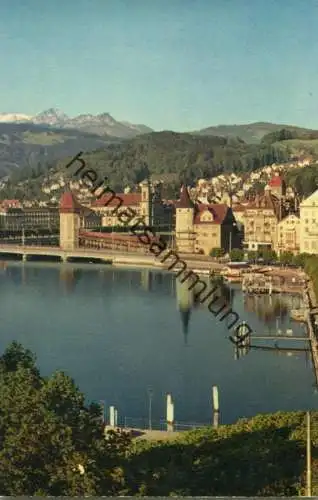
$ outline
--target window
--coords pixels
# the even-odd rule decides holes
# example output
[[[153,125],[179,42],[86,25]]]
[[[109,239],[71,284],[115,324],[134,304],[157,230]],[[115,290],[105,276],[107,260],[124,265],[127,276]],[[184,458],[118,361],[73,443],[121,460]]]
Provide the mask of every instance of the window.
[[[286,233],[286,243],[293,243],[294,239],[294,232],[289,231],[289,232]]]

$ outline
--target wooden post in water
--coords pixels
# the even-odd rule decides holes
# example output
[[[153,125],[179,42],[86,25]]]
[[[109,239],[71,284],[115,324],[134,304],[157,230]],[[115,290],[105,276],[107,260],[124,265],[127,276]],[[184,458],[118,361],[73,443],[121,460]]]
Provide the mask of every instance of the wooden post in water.
[[[167,394],[167,404],[166,415],[167,427],[167,431],[168,431],[172,432],[174,429],[174,405],[171,394]]]
[[[217,386],[213,386],[212,391],[213,411],[213,425],[216,429],[218,427],[219,423],[219,401],[218,388]]]
[[[117,424],[117,411],[114,406],[110,406],[109,410],[110,412],[110,425],[111,427],[115,427]]]

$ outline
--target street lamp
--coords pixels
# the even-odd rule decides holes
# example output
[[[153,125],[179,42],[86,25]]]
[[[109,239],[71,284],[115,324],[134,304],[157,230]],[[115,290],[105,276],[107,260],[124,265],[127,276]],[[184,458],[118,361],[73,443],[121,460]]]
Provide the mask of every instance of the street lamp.
[[[153,391],[151,387],[149,387],[148,390],[148,426],[149,430],[152,430],[152,405]]]

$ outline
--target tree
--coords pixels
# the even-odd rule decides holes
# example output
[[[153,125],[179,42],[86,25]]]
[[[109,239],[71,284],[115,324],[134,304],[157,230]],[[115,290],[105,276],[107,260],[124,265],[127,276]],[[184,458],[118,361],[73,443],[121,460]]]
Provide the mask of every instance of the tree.
[[[294,257],[292,252],[282,252],[280,255],[279,259],[282,264],[284,265],[288,265],[293,263],[293,261]]]
[[[305,253],[301,253],[301,254],[293,256],[292,263],[297,266],[300,267],[304,268],[305,266],[306,260],[310,254]]]
[[[210,256],[212,257],[219,258],[223,256],[224,254],[224,249],[220,248],[212,248],[210,252]]]
[[[235,248],[230,251],[230,257],[231,261],[237,262],[241,262],[244,261],[244,251],[240,249]]]
[[[253,250],[247,252],[249,262],[250,261],[256,261],[257,257],[257,252]]]
[[[129,441],[128,436],[115,433],[106,440],[101,419],[101,409],[95,403],[85,407],[84,397],[69,377],[62,372],[58,372],[47,378],[42,378],[35,365],[33,354],[15,342],[8,348],[0,359],[0,490],[3,495],[32,495],[73,496],[116,494],[120,489],[120,472],[122,463]]]
[[[258,251],[258,257],[263,259],[266,264],[267,262],[267,264],[277,260],[277,255],[275,251],[270,249],[264,249]]]

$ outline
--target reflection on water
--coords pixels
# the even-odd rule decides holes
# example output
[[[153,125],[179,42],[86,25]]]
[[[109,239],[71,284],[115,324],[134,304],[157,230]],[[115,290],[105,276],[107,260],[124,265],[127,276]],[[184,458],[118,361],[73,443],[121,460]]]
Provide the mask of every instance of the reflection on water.
[[[303,300],[301,296],[297,295],[275,294],[271,295],[265,294],[260,295],[254,294],[246,294],[244,301],[246,311],[256,313],[259,318],[267,324],[270,329],[275,324],[277,328],[280,321],[282,321],[288,316],[291,309],[303,308]]]
[[[316,405],[311,364],[306,367],[306,353],[291,350],[279,356],[271,350],[251,350],[244,356],[235,361],[235,346],[229,341],[226,321],[221,322],[208,311],[207,304],[201,305],[187,283],[183,284],[171,274],[143,269],[118,269],[107,266],[83,264],[11,263],[0,265],[0,289],[2,296],[0,311],[2,326],[0,349],[3,350],[10,341],[17,340],[36,353],[41,370],[45,375],[57,369],[63,369],[71,375],[90,400],[105,400],[108,407],[114,403],[122,416],[139,417],[147,415],[147,386],[154,389],[153,418],[164,418],[165,393],[171,392],[176,403],[176,420],[207,422],[211,419],[211,390],[213,385],[219,386],[222,422],[228,422],[263,411],[302,409]],[[244,296],[238,287],[225,286],[222,292],[235,311],[260,335],[277,330],[277,320],[283,332],[292,327],[295,335],[303,335],[302,326],[289,321],[288,310],[301,306],[300,299],[287,296]]]
[[[275,323],[277,318],[283,319],[287,316],[288,312],[288,307],[286,303],[283,298],[283,295],[276,294],[274,295],[269,295],[265,294],[261,295],[251,294],[247,294],[245,297],[245,310],[256,313],[259,318],[263,320],[266,324],[271,325]]]

